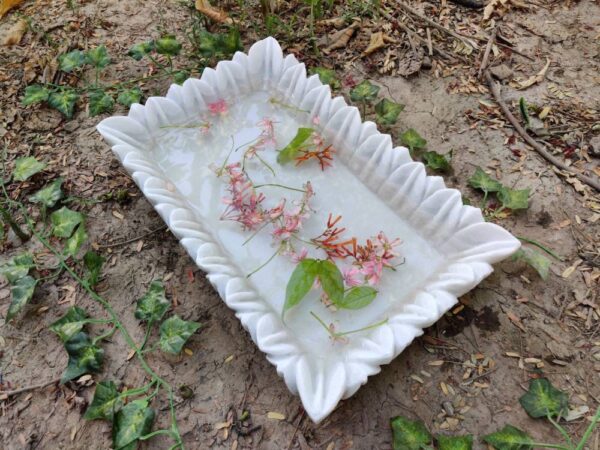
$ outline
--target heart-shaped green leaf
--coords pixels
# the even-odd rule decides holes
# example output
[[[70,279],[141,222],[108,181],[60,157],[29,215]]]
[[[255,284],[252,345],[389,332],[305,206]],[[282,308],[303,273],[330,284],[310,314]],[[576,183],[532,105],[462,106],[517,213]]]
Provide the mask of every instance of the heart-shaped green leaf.
[[[24,181],[45,168],[46,164],[37,160],[36,157],[21,157],[15,159],[15,167],[13,173],[13,179],[16,181]]]
[[[54,236],[65,238],[69,238],[72,234],[75,228],[78,225],[83,222],[84,218],[83,214],[72,210],[66,207],[62,207],[62,208],[54,212],[49,216],[52,224],[52,231]]]
[[[26,87],[23,99],[22,100],[22,105],[25,106],[46,101],[47,101],[49,96],[50,92],[45,86],[37,85],[32,85]]]
[[[12,299],[6,317],[6,322],[10,321],[13,317],[17,315],[33,296],[37,281],[32,277],[27,275],[14,282],[11,286],[11,293]]]
[[[81,223],[71,237],[66,241],[64,251],[65,255],[76,257],[77,254],[84,242],[87,240],[88,236],[86,232],[85,227],[83,223]]]
[[[302,146],[312,135],[314,131],[312,128],[304,128],[300,127],[295,136],[290,143],[279,152],[277,158],[277,162],[282,165],[290,162],[294,160],[299,154],[299,150]]]
[[[157,52],[164,55],[175,56],[179,54],[181,50],[182,46],[173,35],[167,35],[155,41],[155,47]]]
[[[314,259],[307,258],[300,261],[297,265],[290,278],[286,287],[286,296],[283,308],[282,315],[288,310],[299,303],[308,293],[311,289],[317,276],[319,265],[319,261]]]
[[[74,336],[81,331],[82,331],[86,323],[86,319],[88,319],[88,315],[84,309],[74,306],[69,309],[65,315],[50,325],[50,330],[56,333],[62,342],[67,342]]]
[[[101,271],[102,266],[105,260],[103,257],[92,251],[88,251],[83,258],[84,264],[88,272],[88,274],[86,278],[91,286],[95,286],[98,282]]]
[[[135,103],[140,103],[143,95],[141,89],[136,87],[130,89],[124,90],[120,92],[117,98],[117,102],[124,106],[129,107]]]
[[[433,170],[443,172],[449,172],[451,168],[450,163],[446,156],[438,153],[434,151],[423,152],[422,157],[426,166],[427,167]]]
[[[513,210],[518,210],[527,209],[529,205],[528,202],[530,190],[529,189],[519,190],[514,190],[509,188],[503,187],[497,193],[498,199],[501,203],[503,207]]]
[[[549,274],[549,269],[551,265],[551,261],[542,254],[527,247],[523,247],[516,252],[511,259],[518,261],[522,261],[524,262],[536,270],[542,279],[546,280]]]
[[[85,55],[82,51],[78,50],[73,50],[73,51],[63,54],[58,57],[60,71],[61,70],[68,73],[73,71],[75,69],[84,65],[86,61]]]
[[[7,281],[11,284],[15,283],[20,279],[26,276],[31,268],[35,267],[32,255],[28,253],[23,253],[13,258],[7,263],[1,266],[0,267],[0,274],[6,277]]]
[[[341,86],[339,79],[338,79],[334,70],[321,67],[316,67],[310,70],[310,74],[317,74],[320,80],[323,84],[327,84],[333,89],[339,89]]]
[[[440,450],[471,450],[473,445],[473,439],[472,435],[456,436],[447,436],[439,435],[435,438],[438,444],[437,449]]]
[[[166,299],[164,286],[161,280],[154,280],[151,284],[146,294],[137,301],[137,305],[135,313],[135,317],[141,321],[150,322],[156,322],[162,319],[162,318],[170,306],[170,302]]]
[[[423,138],[420,135],[417,131],[412,128],[410,128],[400,135],[400,139],[402,144],[408,147],[411,151],[418,150],[425,148],[427,141]]]
[[[87,51],[85,55],[87,63],[98,69],[101,69],[107,66],[112,61],[108,55],[107,49],[105,45],[101,45]]]
[[[529,390],[519,400],[520,404],[531,417],[536,418],[545,417],[549,416],[554,417],[559,416],[564,417],[568,411],[568,397],[566,393],[556,388],[546,378],[530,379]]]
[[[396,123],[400,114],[404,108],[404,105],[391,101],[385,98],[384,98],[375,105],[376,119],[376,123],[383,125],[392,125]]]
[[[373,101],[377,98],[380,88],[367,80],[363,80],[363,81],[353,88],[350,92],[350,97],[353,102],[368,103]]]
[[[114,450],[133,449],[137,448],[135,444],[138,439],[150,433],[155,416],[154,410],[148,406],[148,400],[144,399],[139,399],[129,403],[120,410],[115,416],[113,426],[113,443],[112,447]]]
[[[61,384],[88,373],[96,373],[100,371],[102,367],[104,352],[102,349],[93,344],[88,335],[84,332],[79,332],[72,336],[65,344],[65,348],[69,356],[69,359],[67,367],[61,378]]]
[[[355,286],[350,289],[344,296],[341,302],[335,304],[337,307],[345,309],[359,309],[367,306],[375,299],[377,292],[373,287],[367,286]]]
[[[325,293],[334,304],[337,304],[343,301],[344,291],[343,275],[337,266],[332,262],[328,260],[320,260],[318,267],[318,278]]]
[[[128,50],[128,55],[135,59],[135,60],[139,61],[146,55],[153,51],[155,47],[154,41],[147,41],[149,42],[144,42],[133,45],[129,51]]]
[[[529,450],[533,449],[533,440],[529,435],[517,428],[510,425],[507,425],[499,431],[485,436],[482,439],[497,450]]]
[[[29,197],[29,200],[33,203],[40,203],[45,206],[49,208],[54,206],[59,200],[63,198],[63,193],[61,187],[63,182],[63,178],[58,178],[52,182]]]
[[[190,321],[184,321],[176,315],[174,315],[165,320],[160,327],[160,332],[159,345],[162,350],[168,353],[179,354],[187,340],[202,326],[199,323]]]
[[[391,424],[393,436],[393,450],[421,450],[423,446],[427,446],[431,443],[432,437],[425,426],[421,421],[412,421],[400,416],[391,419]]]
[[[123,407],[123,401],[114,382],[112,381],[102,381],[97,383],[93,399],[91,403],[88,407],[84,415],[84,419],[89,420],[101,419],[111,421],[113,421],[115,414]]]
[[[50,93],[48,100],[48,104],[53,108],[57,110],[61,113],[68,118],[72,118],[75,106],[75,105],[79,97],[77,93],[72,89],[64,88],[57,91]]]
[[[89,105],[89,112],[91,117],[93,117],[103,113],[112,112],[114,105],[114,100],[112,96],[104,91],[100,90],[96,90],[88,93]]]
[[[492,192],[496,192],[500,191],[503,187],[501,183],[491,177],[479,167],[477,167],[473,175],[469,178],[468,183],[471,187],[481,190],[488,193]]]

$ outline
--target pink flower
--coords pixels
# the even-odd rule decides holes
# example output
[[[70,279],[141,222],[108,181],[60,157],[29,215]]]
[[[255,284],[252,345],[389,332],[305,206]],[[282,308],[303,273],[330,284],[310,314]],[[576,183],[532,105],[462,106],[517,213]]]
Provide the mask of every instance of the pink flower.
[[[219,100],[208,104],[208,106],[210,113],[214,115],[218,115],[220,114],[222,115],[227,114],[228,110],[228,106],[225,100],[221,99]]]
[[[267,212],[268,215],[271,220],[275,220],[279,218],[283,214],[286,201],[285,199],[281,199],[277,206],[274,207]]]
[[[361,280],[357,278],[361,273],[360,269],[356,267],[351,267],[343,270],[343,278],[346,285],[351,287],[360,285],[362,284]]]
[[[298,263],[306,258],[308,254],[308,251],[304,246],[301,251],[299,253],[291,252],[290,253],[290,257],[292,261],[296,264],[298,264]]]
[[[200,132],[203,136],[204,135],[208,134],[212,126],[210,122],[205,122],[200,125]]]
[[[318,115],[313,117],[311,123],[312,121],[312,124],[316,126],[320,125],[320,117]]]
[[[363,263],[361,271],[362,274],[365,275],[365,280],[372,286],[378,284],[380,280],[383,270],[383,263],[379,260],[375,259]]]

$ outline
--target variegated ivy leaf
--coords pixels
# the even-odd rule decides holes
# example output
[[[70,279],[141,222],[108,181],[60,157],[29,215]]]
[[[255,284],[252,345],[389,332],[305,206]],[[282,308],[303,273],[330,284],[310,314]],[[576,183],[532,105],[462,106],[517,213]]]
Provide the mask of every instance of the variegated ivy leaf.
[[[91,117],[93,117],[103,113],[112,112],[114,105],[114,100],[112,96],[106,92],[101,90],[96,90],[88,93],[89,105],[89,112]]]
[[[501,203],[503,207],[513,210],[518,210],[527,209],[529,205],[528,202],[530,190],[529,189],[519,190],[514,190],[506,187],[502,187],[497,194],[498,199]]]
[[[58,57],[60,70],[68,73],[71,72],[75,69],[84,65],[86,61],[85,55],[82,51],[78,50],[73,50],[73,51],[63,54]]]
[[[176,315],[174,315],[165,320],[160,327],[160,332],[159,345],[162,350],[168,353],[179,354],[187,340],[202,326],[199,323],[190,321],[184,321]]]
[[[142,96],[142,92],[139,87],[135,87],[130,89],[124,90],[120,92],[117,98],[117,102],[124,106],[129,107],[135,103],[140,103]]]
[[[426,166],[431,169],[437,171],[445,172],[449,172],[451,168],[450,163],[446,156],[438,153],[434,151],[423,152],[422,157]]]
[[[542,254],[538,252],[527,247],[522,247],[513,255],[512,259],[518,261],[522,261],[530,266],[535,269],[543,280],[546,280],[549,274],[549,269],[551,265],[551,261]]]
[[[92,402],[88,407],[84,415],[84,419],[89,420],[101,419],[110,421],[112,422],[116,414],[123,406],[123,401],[115,384],[113,381],[102,381],[97,383]]]
[[[401,416],[391,419],[391,424],[393,436],[393,450],[420,450],[424,447],[429,446],[432,440],[432,437],[425,426],[421,421],[412,421]]]
[[[277,156],[277,162],[282,165],[290,162],[294,160],[299,154],[300,149],[309,138],[310,138],[314,131],[312,128],[304,128],[300,127],[297,132],[296,135],[289,144],[280,151]]]
[[[33,296],[37,281],[32,276],[27,275],[14,282],[11,286],[11,293],[12,299],[6,317],[6,321],[9,321],[20,312]]]
[[[66,241],[64,251],[65,255],[76,257],[76,256],[84,242],[87,240],[88,236],[85,229],[84,223],[81,223],[77,228],[70,238]]]
[[[24,181],[45,168],[46,164],[37,160],[35,157],[29,156],[31,157],[20,157],[15,160],[15,167],[13,173],[13,179],[16,181]]]
[[[82,331],[86,323],[86,319],[88,319],[88,313],[80,307],[74,306],[69,309],[65,315],[50,325],[49,329],[58,335],[62,342],[68,342],[73,336]]]
[[[440,435],[435,438],[438,444],[437,449],[440,450],[472,450],[473,442],[473,435],[455,436],[446,436]]]
[[[527,413],[534,418],[564,416],[568,413],[568,397],[566,393],[556,388],[546,378],[530,379],[529,390],[518,400]]]
[[[49,216],[52,224],[52,232],[54,236],[65,238],[69,238],[72,234],[75,228],[78,225],[83,222],[84,218],[83,214],[80,213],[63,206],[60,210],[55,211]]]
[[[114,450],[135,449],[138,439],[150,433],[155,416],[154,410],[148,406],[149,404],[147,399],[139,399],[131,402],[118,411],[114,418],[113,427],[113,443],[112,447]]]
[[[40,203],[45,206],[50,208],[54,206],[59,200],[63,198],[63,193],[61,187],[63,182],[63,178],[58,178],[52,182],[29,197],[29,200],[33,203]]]
[[[173,35],[167,35],[155,41],[155,47],[157,52],[164,55],[175,56],[179,54],[181,50],[182,46]]]
[[[147,41],[149,42],[144,42],[133,45],[129,51],[128,50],[128,55],[135,59],[135,60],[139,61],[146,55],[153,51],[155,47],[154,41]]]
[[[49,96],[50,92],[45,86],[37,85],[32,85],[26,87],[23,99],[22,100],[22,105],[25,106],[46,101],[47,101]]]
[[[363,80],[363,81],[353,88],[350,92],[350,97],[353,102],[368,103],[372,102],[376,99],[379,92],[380,88],[367,80]]]
[[[488,193],[492,192],[496,192],[500,191],[503,187],[501,183],[491,177],[479,167],[477,167],[473,175],[469,178],[468,183],[471,187],[481,190]]]
[[[344,295],[342,300],[335,304],[337,307],[345,309],[359,309],[368,306],[375,298],[377,294],[377,290],[370,286],[354,286]]]
[[[96,68],[101,69],[107,66],[112,61],[108,55],[107,49],[105,45],[100,45],[100,46],[93,48],[89,50],[85,53],[86,62]]]
[[[530,450],[534,448],[533,444],[534,442],[532,438],[526,433],[517,428],[507,424],[504,428],[494,433],[487,435],[482,438],[485,442],[491,445],[495,450]]]
[[[418,150],[425,148],[427,141],[423,138],[420,135],[417,131],[412,128],[410,128],[400,135],[400,139],[402,144],[409,148],[411,151]]]
[[[384,98],[375,105],[376,118],[376,122],[383,125],[392,125],[396,123],[400,114],[404,108],[404,105],[391,101],[385,98]]]
[[[166,299],[164,286],[161,280],[154,280],[151,284],[146,294],[137,301],[137,305],[135,313],[135,317],[141,321],[150,322],[155,322],[160,321],[170,306],[170,302]]]
[[[344,293],[344,288],[343,275],[337,266],[332,262],[328,260],[320,260],[318,267],[318,278],[325,293],[332,302],[337,305],[343,301]]]
[[[102,266],[105,260],[103,257],[92,251],[88,251],[83,257],[84,265],[86,268],[88,273],[86,277],[87,280],[91,286],[95,286],[98,282],[101,271]]]
[[[341,84],[334,70],[321,67],[315,67],[310,70],[310,74],[317,74],[320,80],[323,84],[327,84],[333,89],[337,89],[341,88]]]
[[[73,89],[67,88],[62,88],[54,92],[50,93],[48,100],[48,105],[57,110],[61,113],[68,118],[72,118],[75,106],[75,105],[79,97],[77,93]]]
[[[35,266],[32,255],[28,253],[24,253],[14,257],[7,263],[1,266],[0,267],[0,274],[6,277],[7,281],[11,284],[13,284],[28,274],[30,269]]]
[[[61,384],[88,373],[96,373],[101,370],[103,361],[104,351],[93,343],[85,332],[79,332],[72,336],[65,344],[65,348],[69,356],[69,359],[67,367],[61,378]]]
[[[305,258],[298,263],[291,276],[286,287],[286,295],[282,313],[283,314],[292,307],[298,304],[308,293],[311,289],[317,276],[319,264],[318,260],[307,258]]]

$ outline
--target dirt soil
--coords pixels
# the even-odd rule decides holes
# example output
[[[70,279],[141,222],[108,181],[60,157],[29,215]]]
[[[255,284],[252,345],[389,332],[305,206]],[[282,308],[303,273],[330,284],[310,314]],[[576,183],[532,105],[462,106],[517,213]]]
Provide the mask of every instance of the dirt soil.
[[[466,184],[477,165],[487,169],[507,186],[531,190],[530,208],[495,220],[516,235],[538,240],[563,258],[554,261],[547,281],[521,262],[506,261],[495,266],[495,272],[478,287],[460,299],[460,304],[331,414],[324,422],[316,426],[304,415],[299,399],[293,396],[235,318],[135,186],[94,128],[100,119],[79,110],[71,121],[46,107],[23,107],[18,103],[26,85],[39,81],[59,52],[105,44],[116,61],[105,77],[118,82],[148,72],[149,62],[136,62],[125,55],[129,46],[170,31],[182,36],[196,14],[187,2],[100,0],[77,3],[73,11],[62,1],[27,1],[0,21],[5,30],[22,13],[33,25],[18,45],[0,47],[0,138],[7,147],[9,169],[16,156],[33,155],[49,163],[44,173],[63,175],[68,195],[93,200],[123,188],[129,192],[128,202],[105,200],[80,206],[88,214],[90,241],[107,260],[99,290],[111,302],[137,341],[143,339],[143,330],[133,315],[134,305],[154,278],[166,279],[167,293],[180,317],[201,322],[204,328],[187,343],[190,351],[179,356],[149,355],[149,362],[175,386],[186,385],[194,391],[192,399],[177,398],[177,415],[186,448],[333,449],[391,449],[390,418],[399,414],[423,420],[434,433],[471,433],[479,437],[510,423],[528,431],[539,441],[561,438],[546,422],[531,420],[517,403],[532,376],[542,372],[554,385],[568,392],[572,408],[585,405],[593,412],[600,404],[600,310],[598,306],[600,199],[595,191],[559,174],[516,134],[477,75],[486,41],[462,63],[451,64],[434,55],[432,68],[407,77],[381,67],[385,58],[401,62],[407,39],[398,33],[398,42],[365,58],[359,55],[369,38],[369,30],[361,29],[347,48],[321,56],[321,64],[336,68],[339,78],[360,80],[366,76],[383,86],[382,93],[406,105],[394,134],[412,126],[428,140],[428,149],[451,154],[453,171],[444,180],[477,205],[482,197]],[[549,2],[538,0],[527,8],[502,11],[502,32],[524,57],[502,46],[491,58],[494,64],[502,63],[512,71],[503,82],[504,98],[518,115],[517,101],[522,95],[531,106],[552,106],[545,124],[562,127],[558,157],[598,173],[599,131],[591,132],[590,123],[600,123],[600,5],[597,1]],[[7,449],[110,449],[110,424],[81,418],[94,392],[92,381],[61,386],[55,384],[0,401],[0,447]],[[67,363],[66,351],[48,326],[74,304],[86,308],[94,317],[103,317],[103,311],[66,275],[55,282],[43,284],[24,313],[8,325],[0,319],[0,383],[13,389],[59,378]],[[130,387],[144,385],[145,375],[118,334],[103,346],[106,352],[104,372],[92,379],[115,379]],[[448,3],[441,14],[438,2],[414,3],[419,10],[452,26],[481,22],[482,12]],[[239,416],[244,408],[250,412],[250,433],[243,435],[227,422],[233,409]],[[548,58],[552,62],[545,76],[530,88],[516,91],[514,84],[540,72]],[[281,41],[310,64],[318,60],[307,46],[292,42]],[[10,232],[1,258],[5,260],[24,249]],[[169,79],[146,84],[146,95],[165,95]],[[243,28],[244,45],[266,34],[260,26]],[[10,301],[9,287],[0,283],[0,317],[4,317]],[[585,416],[565,424],[570,433],[580,436],[588,422]],[[168,426],[166,399],[157,398],[158,425]],[[169,448],[169,440],[158,436],[139,448]],[[258,5],[247,4],[251,21],[261,22]],[[335,30],[319,25],[317,35],[322,37]],[[598,448],[600,431],[596,431],[589,448]],[[435,31],[436,46],[449,39]],[[279,412],[285,419],[268,418],[268,412]],[[220,2],[226,11],[238,2]],[[382,17],[373,22],[387,24]]]

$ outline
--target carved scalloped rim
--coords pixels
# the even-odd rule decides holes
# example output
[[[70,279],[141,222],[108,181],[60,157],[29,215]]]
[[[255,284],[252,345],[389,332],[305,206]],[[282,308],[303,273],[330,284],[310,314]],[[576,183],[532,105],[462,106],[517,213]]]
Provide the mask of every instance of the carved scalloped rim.
[[[284,56],[276,39],[268,38],[253,44],[247,55],[238,51],[230,61],[219,61],[215,70],[206,68],[200,79],[189,79],[182,86],[171,85],[166,97],[150,97],[145,105],[133,104],[127,117],[117,116],[105,119],[97,127],[143,192],[227,304],[233,310],[260,349],[275,366],[290,390],[299,395],[308,414],[314,422],[319,422],[331,413],[341,399],[350,397],[373,375],[402,352],[423,329],[433,324],[457,302],[457,297],[469,291],[493,271],[491,264],[503,259],[519,249],[519,241],[501,227],[485,222],[479,209],[463,205],[459,191],[446,188],[441,177],[427,176],[423,164],[413,161],[405,147],[392,147],[391,137],[378,132],[374,122],[362,122],[357,108],[347,105],[342,97],[332,98],[329,86],[322,84],[316,75],[308,77],[304,66],[292,55]],[[279,316],[260,298],[233,261],[228,259],[220,245],[196,217],[184,198],[177,192],[145,150],[153,145],[154,137],[161,133],[160,126],[179,122],[206,111],[207,104],[220,98],[230,98],[259,89],[272,90],[283,100],[320,117],[320,130],[338,151],[339,156],[365,184],[401,216],[419,228],[447,259],[447,267],[430,278],[409,302],[392,311],[387,324],[353,338],[338,359],[331,360],[314,356],[302,349],[295,337],[282,323]]]

